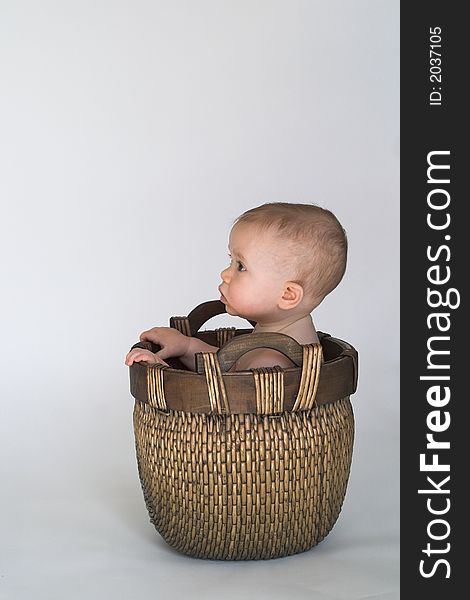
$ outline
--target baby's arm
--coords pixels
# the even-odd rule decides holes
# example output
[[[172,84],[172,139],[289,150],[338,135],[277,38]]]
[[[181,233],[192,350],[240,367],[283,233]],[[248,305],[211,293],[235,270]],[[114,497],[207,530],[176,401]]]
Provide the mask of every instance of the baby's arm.
[[[196,338],[184,335],[176,329],[167,327],[156,327],[144,332],[140,336],[140,341],[149,341],[162,347],[157,353],[153,353],[139,349],[131,350],[126,357],[126,364],[130,366],[133,362],[142,361],[166,364],[163,359],[171,357],[178,357],[185,366],[192,370],[195,370],[195,354],[198,352],[216,352],[218,348],[210,345]]]

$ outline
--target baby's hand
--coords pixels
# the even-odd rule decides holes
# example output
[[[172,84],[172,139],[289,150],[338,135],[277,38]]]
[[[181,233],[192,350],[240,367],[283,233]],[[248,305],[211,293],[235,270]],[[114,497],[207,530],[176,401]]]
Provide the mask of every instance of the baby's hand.
[[[149,341],[160,346],[161,348],[155,355],[158,359],[163,359],[171,357],[182,357],[188,352],[191,340],[192,339],[173,328],[167,327],[156,327],[144,332],[140,336],[140,341]]]
[[[161,359],[160,357],[148,350],[139,348],[134,348],[126,355],[125,364],[131,366],[135,362],[146,362],[150,364],[162,364],[168,366],[166,362]]]

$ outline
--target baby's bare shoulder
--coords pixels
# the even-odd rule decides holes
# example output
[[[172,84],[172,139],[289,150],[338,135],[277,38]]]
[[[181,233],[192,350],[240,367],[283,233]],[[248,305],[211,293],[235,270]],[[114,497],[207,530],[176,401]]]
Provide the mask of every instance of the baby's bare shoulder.
[[[288,368],[294,366],[294,363],[280,352],[267,348],[262,348],[249,351],[238,360],[235,366],[235,370],[239,371],[246,370],[256,368],[280,366],[282,368]]]

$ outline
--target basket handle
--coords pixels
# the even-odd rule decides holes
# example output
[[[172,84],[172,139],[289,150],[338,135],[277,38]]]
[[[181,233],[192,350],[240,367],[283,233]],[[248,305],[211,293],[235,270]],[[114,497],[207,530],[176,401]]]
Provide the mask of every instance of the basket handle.
[[[303,348],[298,342],[289,336],[279,333],[252,333],[238,336],[237,336],[225,344],[217,353],[218,362],[222,372],[227,372],[237,361],[242,356],[246,353],[252,350],[262,348],[267,348],[275,350],[283,354],[292,361],[295,365],[301,367],[303,360]],[[204,365],[202,353],[196,353],[196,368],[199,373],[204,372]]]
[[[199,305],[192,310],[187,317],[172,317],[170,320],[170,326],[181,330],[182,328],[180,324],[181,321],[187,321],[186,330],[189,328],[187,335],[194,336],[204,324],[210,319],[215,316],[226,313],[225,305],[220,300],[214,300],[205,302]],[[254,328],[256,322],[246,319]]]
[[[217,300],[203,302],[192,310],[187,317],[170,317],[170,327],[177,329],[182,333],[189,336],[194,336],[199,330],[208,320],[217,315],[226,313],[225,306],[221,301]],[[160,346],[148,341],[139,341],[132,346],[131,349],[137,348],[141,348],[149,350],[154,353],[160,351]],[[246,319],[254,328],[256,322]]]

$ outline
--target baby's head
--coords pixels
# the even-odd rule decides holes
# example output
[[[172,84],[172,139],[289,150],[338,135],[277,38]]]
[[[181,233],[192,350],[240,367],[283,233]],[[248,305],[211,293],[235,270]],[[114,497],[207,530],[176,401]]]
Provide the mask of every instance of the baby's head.
[[[281,310],[294,309],[309,313],[339,284],[345,271],[347,252],[347,240],[345,232],[338,220],[330,211],[314,205],[283,203],[267,203],[243,213],[235,222],[230,235],[229,249],[231,256],[231,265],[221,273],[223,282],[219,289],[227,306],[227,312],[257,319],[262,309],[262,304],[276,306]]]

